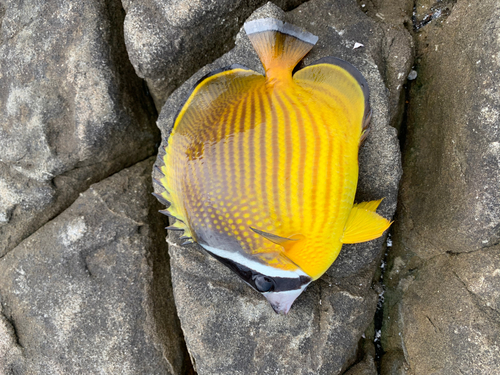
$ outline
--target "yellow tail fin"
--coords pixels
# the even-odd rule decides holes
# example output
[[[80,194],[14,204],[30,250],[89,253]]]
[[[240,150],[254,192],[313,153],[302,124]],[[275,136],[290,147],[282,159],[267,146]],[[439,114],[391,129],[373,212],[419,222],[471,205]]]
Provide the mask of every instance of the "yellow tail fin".
[[[369,241],[380,237],[384,232],[392,223],[375,212],[377,208],[382,200],[378,200],[376,201],[364,202],[353,206],[345,226],[344,233],[341,242],[344,243],[357,243]]]
[[[297,64],[312,48],[316,43],[319,38],[295,26],[272,18],[250,21],[244,25],[245,30],[265,69],[267,79],[291,79],[293,69]]]

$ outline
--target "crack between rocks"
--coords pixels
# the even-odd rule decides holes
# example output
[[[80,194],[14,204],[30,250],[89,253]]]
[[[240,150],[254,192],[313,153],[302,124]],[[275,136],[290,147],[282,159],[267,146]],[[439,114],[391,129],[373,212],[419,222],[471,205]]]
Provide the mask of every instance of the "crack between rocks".
[[[88,254],[84,254],[84,252],[80,252],[80,256],[83,264],[83,267],[86,272],[88,276],[89,277],[93,277],[93,275],[88,266],[87,258]]]
[[[404,338],[404,334],[400,332],[401,345],[401,349],[402,349],[405,362],[410,366],[410,362],[408,358],[409,356],[407,351],[405,342]],[[400,327],[405,325],[404,320],[404,316],[401,310],[402,308],[401,301],[399,301],[398,306],[398,317],[401,322],[401,325],[398,324],[398,332],[400,329]]]
[[[500,245],[500,242],[494,244],[476,249],[469,251],[456,252],[449,250],[446,251],[435,255],[431,257],[426,259],[422,258],[423,262],[423,263],[420,267],[414,268],[408,271],[412,271],[419,270],[425,267],[430,263],[434,261],[437,258],[444,256],[454,257],[459,256],[462,254],[471,254],[493,248],[499,245]],[[419,235],[421,238],[426,239],[425,237]],[[441,247],[437,246],[435,246],[439,249],[441,249]]]
[[[97,184],[114,175],[115,174],[119,173],[125,169],[131,168],[136,165],[148,159],[153,156],[157,155],[157,153],[154,153],[134,163],[108,175],[97,181],[93,182],[90,186],[83,190],[79,190],[75,192],[76,198],[72,200],[63,206],[59,212],[53,216],[49,217],[48,220],[34,230],[28,235],[20,240],[14,247],[6,252],[0,256],[0,261],[8,254],[16,249],[22,242],[26,240],[46,225],[46,224],[55,219],[64,212],[79,198],[81,194],[91,189],[92,185]],[[101,197],[99,196],[100,199],[108,209],[115,215],[120,216],[120,215],[114,212],[103,202]],[[144,225],[144,223],[137,223],[132,218],[125,217],[140,226]],[[68,173],[76,169],[73,169],[64,173]],[[113,160],[108,161],[113,163]],[[57,177],[62,175],[58,175]]]
[[[315,341],[318,348],[323,349],[327,340],[325,336],[328,331],[327,327],[328,323],[327,311],[331,309],[330,305],[322,303],[319,308],[317,317],[319,326],[319,330],[315,336],[314,334],[313,342]],[[325,298],[324,287],[322,283],[319,283],[319,295],[321,301],[329,301]],[[316,370],[320,369],[323,363],[322,358],[317,358],[315,362]]]
[[[470,294],[478,308],[487,314],[492,313],[495,317],[497,319],[500,321],[500,312],[493,308],[484,304],[484,303],[479,296],[469,289],[467,285],[461,278],[454,269],[452,272],[459,282],[463,285],[465,290]]]
[[[99,200],[112,214],[116,216],[132,222],[138,226],[144,226],[145,224],[146,223],[136,221],[126,215],[113,211],[102,198],[93,188],[92,190],[92,194],[99,199]]]
[[[457,252],[450,250],[446,251],[445,253],[451,256],[457,256],[461,254],[471,254],[477,252],[494,248],[500,245],[500,241],[499,241],[492,244],[475,249],[468,251]],[[433,257],[429,259],[429,260],[437,256],[437,255],[435,256]],[[443,254],[438,254],[438,255],[442,255]]]
[[[76,198],[70,201],[65,205],[63,205],[59,211],[52,216],[51,216],[41,225],[37,227],[14,245],[11,249],[7,251],[0,257],[0,261],[6,255],[17,248],[21,243],[42,228],[46,224],[57,217],[72,205],[78,198],[80,194],[88,190],[91,185],[82,190],[75,191]],[[116,173],[121,172],[124,168],[129,168],[148,159],[149,158],[158,154],[158,147],[155,145],[155,152],[132,164],[124,167],[119,170],[104,177],[92,183],[94,184],[100,182]],[[153,103],[153,99],[149,93],[149,89],[145,80],[137,75],[134,68],[132,70],[133,74],[139,79],[141,80],[147,89],[147,94],[143,95],[143,99],[151,101]],[[6,40],[16,38],[20,31],[29,26],[37,20],[34,18],[25,24],[13,35]],[[0,4],[0,23],[4,21],[6,9],[2,8],[2,4]],[[154,111],[154,119],[155,127],[159,114],[154,103],[151,107]],[[103,163],[95,163],[85,166],[77,167],[65,172],[66,173],[82,168],[101,164]],[[117,1],[121,8],[121,9],[125,15],[126,12],[121,1]],[[121,41],[125,47],[125,39],[123,34],[121,34]],[[55,185],[54,181],[56,177],[65,175],[63,173],[56,176],[50,182]],[[121,157],[107,161],[107,163],[112,163]],[[127,52],[128,63],[131,63]],[[107,20],[110,20],[109,16]],[[116,55],[112,56],[116,58]],[[161,142],[161,135],[160,140]]]
[[[435,333],[438,333],[439,335],[439,331],[440,331],[438,327],[434,324],[428,315],[425,315],[425,316],[430,323],[434,328]]]
[[[485,248],[478,248],[480,249],[476,249],[469,251],[455,252],[451,250],[447,250],[424,260],[424,266],[425,266],[430,262],[434,261],[435,259],[439,257],[448,255],[449,256],[458,256],[462,254],[470,254],[484,250]],[[440,250],[445,250],[440,247],[435,246]],[[419,236],[423,239],[425,237]],[[423,267],[418,267],[419,269]]]
[[[14,319],[9,317],[1,311],[0,312],[1,316],[3,316],[7,323],[10,324],[10,325],[12,329],[12,333],[11,331],[15,343],[19,348],[24,349],[24,346],[21,344],[20,339],[18,334],[18,330],[15,323]],[[2,309],[3,307],[3,302],[2,304]]]

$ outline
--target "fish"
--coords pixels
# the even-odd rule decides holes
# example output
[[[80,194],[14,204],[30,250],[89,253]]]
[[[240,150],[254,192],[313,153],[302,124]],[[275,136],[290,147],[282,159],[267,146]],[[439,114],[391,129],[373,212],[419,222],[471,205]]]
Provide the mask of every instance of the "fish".
[[[294,25],[270,18],[246,22],[244,29],[264,68],[264,75],[238,64],[213,71],[198,81],[179,110],[159,161],[157,184],[163,189],[156,196],[167,208],[161,212],[176,220],[167,230],[182,231],[185,244],[195,242],[268,300],[276,313],[287,314],[296,299],[310,283],[323,275],[334,262],[344,244],[366,242],[382,236],[392,223],[375,212],[382,199],[354,204],[358,179],[358,150],[368,133],[371,114],[368,83],[360,72],[348,62],[329,55],[295,71],[296,66],[318,41],[318,37]]]

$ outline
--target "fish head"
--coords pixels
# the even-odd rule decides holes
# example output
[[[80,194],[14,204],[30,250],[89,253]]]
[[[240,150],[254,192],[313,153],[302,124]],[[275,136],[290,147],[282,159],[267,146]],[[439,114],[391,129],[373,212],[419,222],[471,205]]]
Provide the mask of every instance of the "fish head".
[[[261,294],[267,299],[273,309],[276,313],[286,315],[289,311],[296,298],[304,291],[311,282],[312,278],[300,271],[284,271],[280,270],[280,276],[276,275],[276,268],[267,272],[261,270],[257,271],[253,270],[243,273],[244,281]]]
[[[290,262],[290,267],[274,267],[260,257],[246,255],[241,252],[233,252],[211,247],[202,244],[202,247],[206,250],[214,257],[238,275],[241,279],[255,290],[263,295],[269,302],[276,313],[281,314],[287,314],[296,298],[303,292],[313,279],[299,268]]]
[[[284,289],[283,287],[278,285],[281,282],[271,278],[265,277],[265,285],[270,282],[274,286],[281,290],[271,290],[267,292],[261,292],[266,298],[271,305],[273,309],[277,314],[281,314],[286,315],[289,311],[293,303],[296,299],[306,288],[312,280],[312,279],[308,277],[301,276],[296,279],[291,279],[295,281],[296,287],[288,290]]]

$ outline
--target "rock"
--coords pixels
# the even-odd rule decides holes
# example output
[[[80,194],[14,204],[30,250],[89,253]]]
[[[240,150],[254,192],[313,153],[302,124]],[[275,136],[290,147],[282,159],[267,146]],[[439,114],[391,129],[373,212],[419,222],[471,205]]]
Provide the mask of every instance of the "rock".
[[[391,311],[390,341],[394,346],[396,341],[403,344],[403,354],[408,366],[407,374],[431,374],[435,373],[458,374],[494,374],[500,367],[500,292],[500,247],[496,247],[476,253],[453,255],[443,254],[432,259],[400,280],[402,299]]]
[[[346,372],[342,375],[378,375],[377,368],[375,362],[375,350],[373,337],[364,337],[360,342],[361,351],[360,349],[357,355],[364,354],[362,360],[353,366]],[[371,334],[373,331],[373,326],[369,327],[367,331]]]
[[[8,0],[0,6],[1,27],[0,46],[0,118],[0,258],[73,202],[90,184],[154,154],[159,132],[154,125],[155,111],[151,101],[146,95],[143,85],[128,61],[123,38],[122,26],[124,14],[118,1],[101,1],[69,2],[61,0],[22,2]]]
[[[412,14],[415,3],[413,0],[380,0],[374,1],[360,0],[359,2],[361,8],[365,13],[378,22],[382,22],[388,25],[392,25],[393,27],[398,29],[405,24],[411,24],[412,20]]]
[[[9,320],[4,315],[2,306],[0,303],[0,374],[8,374],[15,373],[17,367],[13,364],[21,359],[22,353],[22,349],[16,341],[16,334],[14,328]]]
[[[411,91],[412,99],[408,120],[406,158],[405,165],[408,171],[402,185],[401,231],[405,245],[412,249],[420,257],[426,259],[446,251],[457,252],[477,250],[500,242],[500,145],[499,140],[500,96],[497,91],[496,83],[500,77],[498,70],[499,62],[491,57],[498,53],[500,46],[495,34],[486,32],[492,28],[500,11],[494,2],[483,2],[470,6],[466,3],[458,2],[448,18],[442,20],[440,24],[429,24],[419,38],[422,57],[418,67],[418,76]]]
[[[355,364],[358,340],[373,319],[378,296],[372,287],[372,281],[382,253],[383,238],[369,243],[345,246],[336,262],[322,278],[314,283],[298,299],[287,316],[276,315],[263,297],[244,284],[234,274],[195,245],[180,247],[179,235],[169,235],[172,275],[176,304],[189,352],[198,374],[339,374]],[[360,153],[360,179],[357,197],[359,201],[386,197],[381,206],[382,214],[390,218],[395,210],[398,184],[401,173],[399,147],[395,130],[389,126],[389,109],[387,91],[377,65],[369,52],[382,44],[383,35],[376,23],[359,11],[356,3],[348,0],[331,2],[313,0],[286,14],[270,3],[254,13],[249,19],[263,18],[269,16],[286,20],[319,36],[319,42],[305,59],[306,64],[328,55],[338,56],[354,64],[366,77],[370,86],[373,115],[371,132]],[[236,40],[236,47],[213,63],[200,70],[169,97],[161,112],[158,123],[163,135],[168,134],[176,112],[195,82],[210,71],[237,62],[262,73],[262,66],[242,30]],[[353,49],[356,42],[364,44],[364,48]]]
[[[373,357],[367,362],[362,362],[357,364],[346,372],[345,375],[378,375],[375,365],[373,361]]]
[[[500,9],[497,1],[447,1],[431,6],[429,1],[418,1],[417,8],[428,9],[417,13],[414,20],[418,30],[415,35],[418,58],[416,68],[418,75],[411,87],[404,154],[404,177],[402,181],[397,224],[394,229],[394,247],[389,256],[384,326],[382,341],[386,354],[383,358],[382,373],[421,374],[443,373],[480,374],[497,373],[499,368],[500,316],[498,287],[500,282],[500,142],[500,97],[498,89],[500,43],[494,30],[500,26]],[[431,14],[431,21],[425,22],[425,14]]]
[[[196,71],[231,49],[234,45],[234,38],[246,18],[258,7],[266,3],[266,0],[218,0],[202,1],[180,0],[121,0],[127,12],[124,26],[126,43],[129,57],[138,75],[146,80],[159,112],[169,95]],[[282,8],[291,10],[306,0],[277,0],[273,3]]]
[[[403,117],[405,102],[405,85],[410,68],[413,64],[414,46],[413,39],[410,33],[406,30],[405,25],[411,24],[411,16],[413,9],[414,1],[406,0],[390,0],[368,1],[361,0],[360,4],[363,11],[379,24],[380,28],[384,35],[381,45],[372,54],[379,55],[377,62],[381,68],[381,72],[389,92],[390,120],[391,125],[399,130]]]
[[[185,372],[186,354],[178,320],[173,302],[168,261],[162,220],[157,212],[158,206],[151,194],[150,172],[153,162],[151,158],[89,187],[71,206],[24,241],[0,260],[0,296],[2,309],[0,316],[0,374],[98,373],[117,374],[180,374]]]

